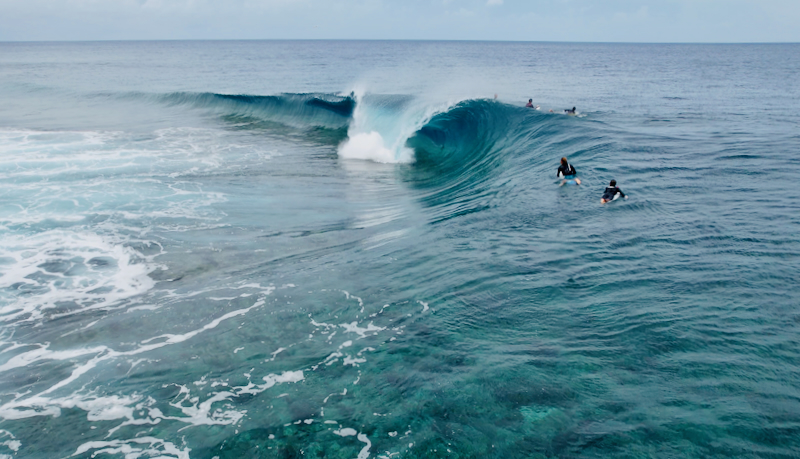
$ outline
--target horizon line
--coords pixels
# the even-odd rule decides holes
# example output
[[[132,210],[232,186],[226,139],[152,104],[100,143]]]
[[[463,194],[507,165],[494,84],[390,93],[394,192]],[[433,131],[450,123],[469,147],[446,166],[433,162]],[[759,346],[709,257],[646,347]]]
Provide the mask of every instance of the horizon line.
[[[128,42],[224,42],[289,41],[299,42],[306,41],[329,41],[352,42],[356,41],[365,42],[452,42],[475,43],[530,43],[553,44],[617,44],[640,45],[781,45],[800,44],[800,42],[773,42],[769,41],[737,42],[677,42],[657,42],[615,41],[572,41],[520,40],[482,39],[409,39],[387,38],[378,39],[366,38],[176,38],[171,39],[97,39],[75,40],[0,40],[1,43],[93,43]]]

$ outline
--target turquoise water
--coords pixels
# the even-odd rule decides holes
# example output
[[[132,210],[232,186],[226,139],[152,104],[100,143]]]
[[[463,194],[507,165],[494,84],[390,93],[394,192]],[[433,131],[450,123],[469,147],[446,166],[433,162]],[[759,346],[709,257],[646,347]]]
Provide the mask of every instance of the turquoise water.
[[[328,458],[800,457],[800,239],[798,45],[644,45],[447,42],[250,42],[0,43],[0,394],[0,458]],[[560,187],[555,171],[563,155],[575,166],[583,185]],[[603,205],[598,200],[612,178],[630,198]],[[530,97],[541,110],[523,108]],[[576,105],[577,117],[562,113]]]

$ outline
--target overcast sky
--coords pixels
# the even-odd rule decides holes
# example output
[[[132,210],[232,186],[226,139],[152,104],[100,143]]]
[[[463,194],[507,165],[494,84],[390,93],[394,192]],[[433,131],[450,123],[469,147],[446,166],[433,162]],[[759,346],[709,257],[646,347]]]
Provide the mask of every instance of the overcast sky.
[[[400,39],[619,42],[800,42],[800,0],[0,0],[0,41],[79,40],[228,39]]]

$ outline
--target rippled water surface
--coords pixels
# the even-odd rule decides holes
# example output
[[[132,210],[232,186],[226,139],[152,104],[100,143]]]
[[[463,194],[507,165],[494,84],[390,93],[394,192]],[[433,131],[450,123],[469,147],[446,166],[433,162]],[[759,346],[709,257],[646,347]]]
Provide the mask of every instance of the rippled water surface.
[[[296,458],[800,457],[800,216],[799,45],[649,45],[441,42],[252,42],[0,43],[0,401],[0,458]],[[583,184],[561,186],[555,174],[561,156],[569,158]],[[629,198],[601,205],[602,190],[613,178]]]

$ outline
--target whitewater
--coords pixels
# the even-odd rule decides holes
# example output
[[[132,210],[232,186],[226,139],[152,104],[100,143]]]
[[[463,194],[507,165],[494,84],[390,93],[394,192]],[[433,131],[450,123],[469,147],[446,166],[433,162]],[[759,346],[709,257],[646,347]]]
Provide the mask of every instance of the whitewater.
[[[164,42],[0,43],[0,416],[0,458],[299,458],[800,457],[800,198],[798,45],[695,45],[360,41],[177,41]],[[564,156],[576,167],[581,186],[561,186],[555,171]],[[603,205],[598,200],[611,179],[630,197]]]

